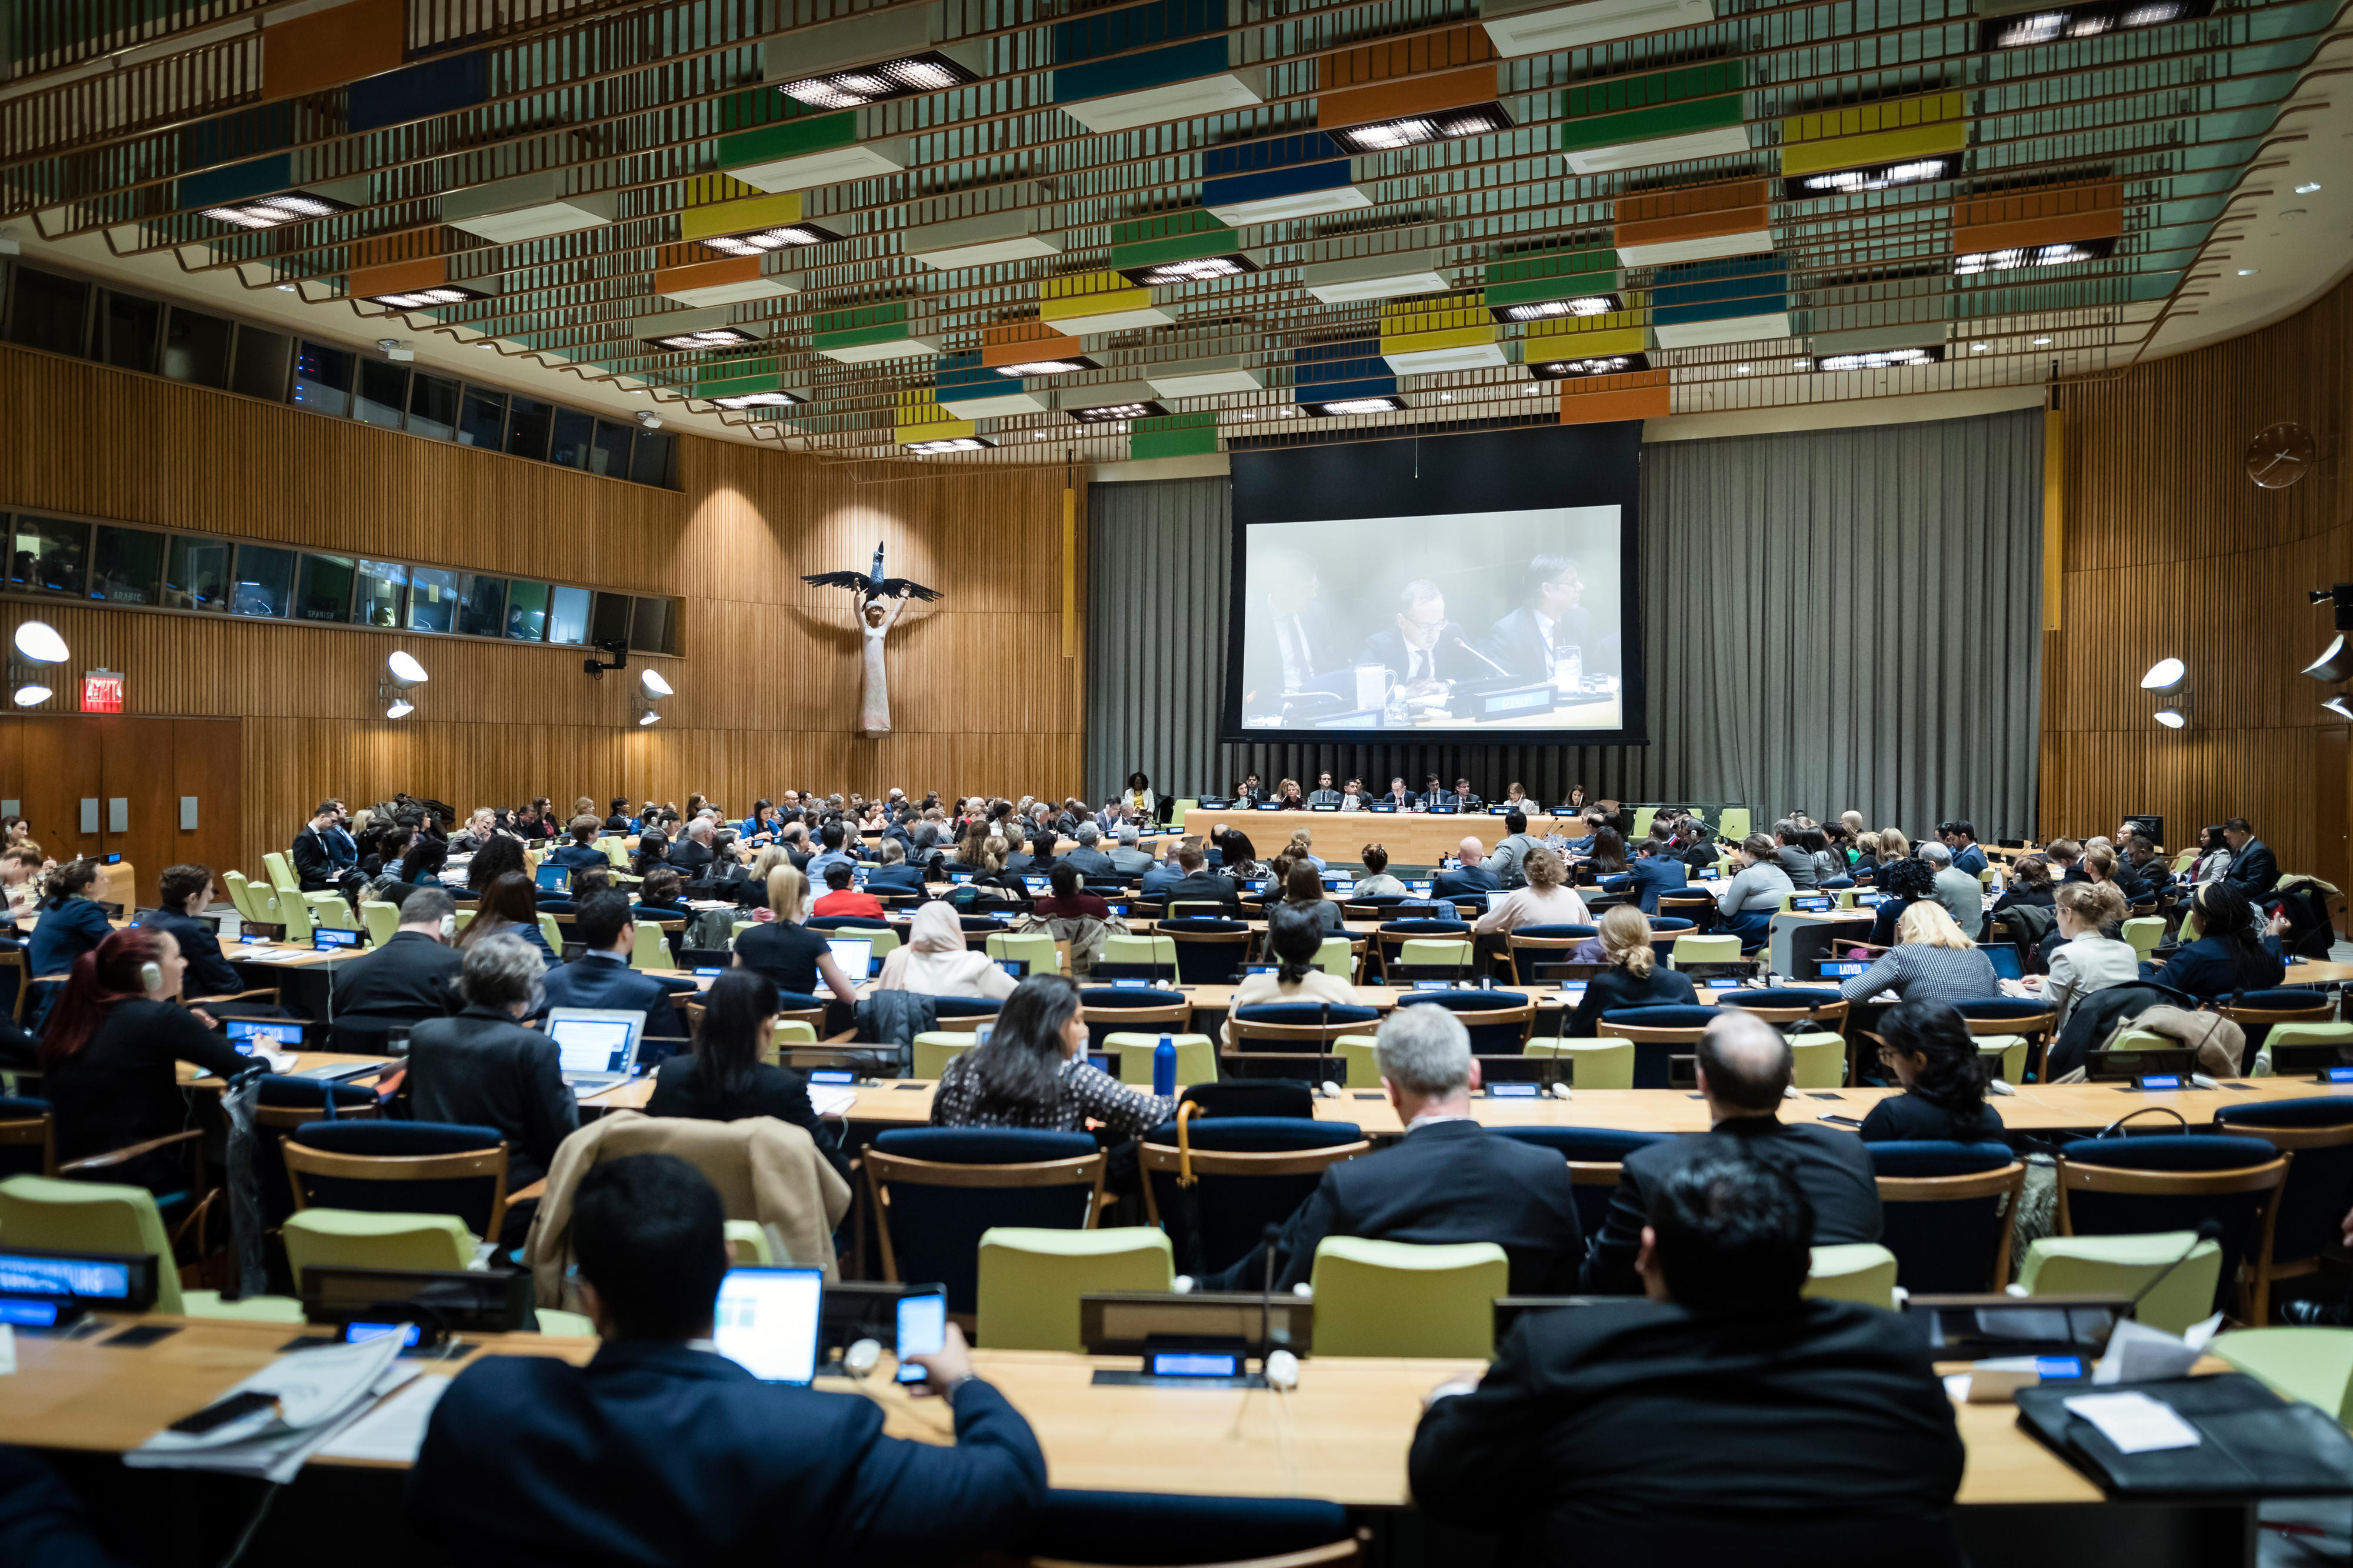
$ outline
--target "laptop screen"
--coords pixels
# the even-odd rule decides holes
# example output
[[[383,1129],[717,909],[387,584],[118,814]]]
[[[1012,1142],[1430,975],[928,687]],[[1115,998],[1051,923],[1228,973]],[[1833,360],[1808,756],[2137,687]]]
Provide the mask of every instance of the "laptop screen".
[[[762,1381],[806,1384],[814,1378],[821,1318],[822,1272],[815,1268],[734,1268],[724,1273],[716,1305],[714,1340],[719,1352],[744,1366]]]
[[[560,1070],[565,1074],[592,1073],[625,1074],[629,1070],[637,1033],[642,1023],[642,1014],[617,1015],[599,1011],[560,1009],[552,1009],[545,1030],[558,1047]]]
[[[828,937],[827,944],[844,975],[854,983],[867,976],[871,960],[873,943],[871,938]]]
[[[2020,980],[2023,978],[2022,960],[2019,950],[2015,944],[2004,943],[1989,943],[1981,945],[1979,950],[1989,958],[1998,977],[2008,980]]]
[[[568,889],[570,876],[570,868],[550,864],[542,864],[536,869],[535,878],[537,887],[543,890],[563,891]]]
[[[255,1048],[298,1050],[302,1047],[304,1026],[298,1021],[264,1020],[232,1018],[224,1022],[227,1037],[235,1048],[248,1054]]]

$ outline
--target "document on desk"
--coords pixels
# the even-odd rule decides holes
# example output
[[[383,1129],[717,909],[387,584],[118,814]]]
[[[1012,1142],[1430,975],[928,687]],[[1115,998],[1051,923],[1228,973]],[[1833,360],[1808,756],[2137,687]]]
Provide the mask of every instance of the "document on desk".
[[[356,1344],[335,1344],[284,1353],[221,1395],[222,1401],[247,1392],[272,1396],[273,1405],[199,1433],[162,1430],[122,1458],[132,1468],[195,1468],[254,1477],[278,1484],[290,1482],[307,1458],[385,1394],[418,1374],[415,1362],[399,1362],[400,1336],[387,1335]]]
[[[2200,1434],[2169,1405],[2141,1392],[2121,1392],[2070,1396],[2063,1401],[2065,1407],[2073,1415],[2092,1424],[2121,1453],[2127,1455],[2200,1446]]]
[[[808,1091],[812,1105],[818,1116],[847,1115],[856,1103],[858,1092],[852,1088],[834,1086],[812,1086]]]
[[[317,1457],[395,1463],[413,1463],[421,1447],[433,1410],[451,1382],[449,1376],[420,1375],[361,1415],[317,1450]]]

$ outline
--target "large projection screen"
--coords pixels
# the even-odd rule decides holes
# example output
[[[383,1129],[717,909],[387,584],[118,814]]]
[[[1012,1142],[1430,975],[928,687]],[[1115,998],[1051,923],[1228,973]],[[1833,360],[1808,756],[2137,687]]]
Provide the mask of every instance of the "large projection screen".
[[[1419,734],[1435,742],[1601,744],[1645,741],[1636,591],[1640,424],[1628,423],[1244,452],[1233,457],[1233,579],[1223,738],[1393,742]]]

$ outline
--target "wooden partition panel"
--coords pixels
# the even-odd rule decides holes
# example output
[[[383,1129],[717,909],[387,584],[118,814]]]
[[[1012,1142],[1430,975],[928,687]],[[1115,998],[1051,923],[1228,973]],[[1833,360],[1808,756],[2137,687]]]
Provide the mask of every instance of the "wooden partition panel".
[[[2205,825],[2242,815],[2277,852],[2282,867],[2348,887],[2345,721],[2319,708],[2331,690],[2298,674],[2333,636],[2328,608],[2309,606],[2306,591],[2353,578],[2353,493],[2345,472],[2353,360],[2353,284],[2343,285],[2295,317],[2242,338],[2135,368],[2110,381],[2066,385],[2058,393],[2066,425],[2063,630],[2046,634],[2041,821],[2044,833],[2111,833],[2125,813],[2162,814],[2170,844],[2184,847]],[[2292,419],[2317,437],[2322,462],[2295,487],[2268,491],[2249,481],[2242,454],[2259,429]],[[2168,655],[2186,661],[2190,724],[2178,732],[2155,724],[2140,675]]]
[[[362,804],[403,789],[467,807],[585,795],[678,800],[700,790],[734,809],[782,788],[1075,794],[1082,786],[1082,657],[1062,657],[1062,476],[1044,473],[923,475],[864,485],[875,473],[733,443],[681,438],[681,491],[660,490],[10,347],[0,347],[0,398],[19,418],[0,459],[0,509],[38,509],[683,598],[680,658],[657,661],[676,691],[649,729],[636,725],[637,668],[596,680],[582,671],[586,651],[0,598],[0,634],[37,615],[67,637],[76,669],[102,666],[125,672],[130,714],[237,720],[241,810],[231,863],[254,872],[265,849],[285,847],[322,795]],[[855,736],[862,652],[848,592],[803,584],[803,574],[868,566],[881,540],[890,572],[940,589],[944,602],[911,605],[890,640],[892,734],[875,741]],[[46,803],[75,764],[16,716],[0,725],[0,795]],[[377,673],[396,647],[416,654],[431,675],[410,720],[383,720]],[[176,735],[156,778],[170,781],[192,746]],[[176,795],[204,791],[160,784],[176,822]]]

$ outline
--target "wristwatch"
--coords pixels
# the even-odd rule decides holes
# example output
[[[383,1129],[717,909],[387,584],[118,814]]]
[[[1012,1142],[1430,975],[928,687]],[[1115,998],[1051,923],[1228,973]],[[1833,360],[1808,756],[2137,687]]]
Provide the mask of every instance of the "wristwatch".
[[[976,1380],[976,1374],[968,1373],[963,1376],[938,1387],[935,1392],[944,1404],[953,1409],[955,1394],[963,1386]]]

